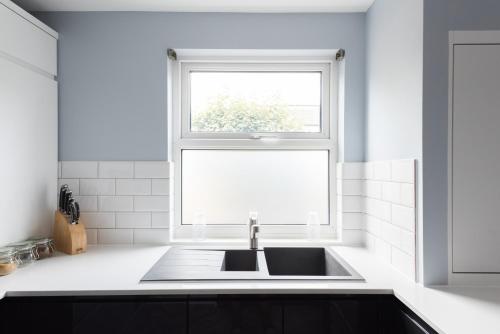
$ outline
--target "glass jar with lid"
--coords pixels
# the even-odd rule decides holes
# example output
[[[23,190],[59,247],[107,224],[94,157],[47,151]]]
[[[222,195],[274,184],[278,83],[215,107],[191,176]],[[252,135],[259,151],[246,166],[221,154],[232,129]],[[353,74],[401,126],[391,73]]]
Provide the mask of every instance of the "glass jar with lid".
[[[17,269],[18,263],[15,249],[12,247],[3,247],[5,248],[0,248],[0,276],[3,276],[11,273]]]
[[[53,256],[53,255],[55,251],[54,243],[53,239],[49,238],[37,238],[35,239],[31,239],[30,242],[31,242],[35,245],[36,251],[37,259],[42,259],[47,258]]]
[[[39,258],[38,254],[36,250],[36,245],[31,241],[25,241],[23,242],[15,243],[8,245],[14,248],[16,252],[16,256],[18,260],[18,267],[22,267],[32,263]]]

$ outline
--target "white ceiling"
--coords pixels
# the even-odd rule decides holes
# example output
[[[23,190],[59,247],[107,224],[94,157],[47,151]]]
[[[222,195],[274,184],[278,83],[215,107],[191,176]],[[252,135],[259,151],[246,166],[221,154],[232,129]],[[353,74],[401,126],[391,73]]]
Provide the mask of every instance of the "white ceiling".
[[[275,13],[314,12],[365,12],[372,4],[375,0],[13,0],[19,5],[27,10],[34,11],[148,11],[193,12],[266,12]]]

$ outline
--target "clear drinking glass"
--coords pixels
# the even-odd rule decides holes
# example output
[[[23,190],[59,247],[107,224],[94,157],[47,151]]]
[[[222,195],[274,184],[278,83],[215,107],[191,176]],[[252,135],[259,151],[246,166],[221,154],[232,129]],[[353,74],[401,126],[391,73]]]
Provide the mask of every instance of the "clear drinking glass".
[[[315,211],[310,211],[308,214],[307,225],[308,240],[316,240],[320,239],[320,223],[318,213]]]
[[[193,239],[196,241],[201,241],[206,239],[206,218],[205,214],[201,211],[197,211],[194,215],[193,220],[193,228],[192,226]]]

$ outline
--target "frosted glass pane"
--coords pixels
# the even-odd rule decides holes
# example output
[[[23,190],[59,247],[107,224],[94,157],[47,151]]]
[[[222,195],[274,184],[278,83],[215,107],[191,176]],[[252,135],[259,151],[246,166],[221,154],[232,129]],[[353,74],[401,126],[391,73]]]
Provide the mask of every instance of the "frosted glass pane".
[[[329,211],[328,207],[329,197],[328,192],[329,172],[327,151],[299,151],[245,150],[241,151],[227,150],[183,150],[182,155],[182,224],[192,224],[193,218],[196,212],[202,212],[206,217],[207,224],[247,224],[249,211],[258,211],[260,224],[306,224],[309,211],[317,211],[321,224],[328,224]]]
[[[260,132],[321,132],[321,72],[190,72],[191,131],[198,132],[253,133]]]

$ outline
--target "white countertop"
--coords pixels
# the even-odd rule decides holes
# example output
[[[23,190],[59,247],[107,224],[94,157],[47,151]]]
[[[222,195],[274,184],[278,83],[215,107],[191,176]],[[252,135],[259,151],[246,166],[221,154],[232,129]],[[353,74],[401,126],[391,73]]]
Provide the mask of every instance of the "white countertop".
[[[388,265],[378,260],[374,255],[363,248],[347,247],[333,247],[349,264],[365,278],[367,282],[316,282],[312,281],[288,282],[283,281],[201,282],[163,282],[139,283],[140,279],[161,256],[168,250],[169,246],[91,246],[87,253],[75,256],[60,255],[39,261],[8,276],[0,277],[0,299],[4,296],[116,295],[131,294],[248,294],[252,293],[287,294],[312,293],[323,294],[384,294],[393,293],[404,303],[425,321],[439,332],[449,334],[476,333],[479,327],[482,334],[500,333],[500,287],[447,287],[425,288],[411,281]]]

